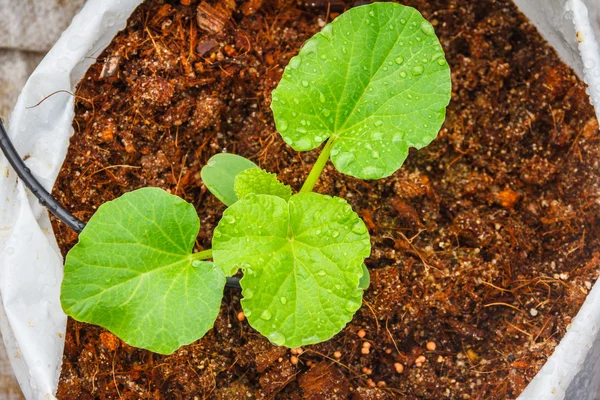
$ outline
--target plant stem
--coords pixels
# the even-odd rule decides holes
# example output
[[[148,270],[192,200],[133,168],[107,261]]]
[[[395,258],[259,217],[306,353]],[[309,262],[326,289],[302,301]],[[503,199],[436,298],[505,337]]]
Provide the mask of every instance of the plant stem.
[[[196,260],[204,260],[212,258],[212,249],[206,249],[208,250],[201,251],[193,254],[193,259]]]
[[[334,143],[334,139],[329,138],[324,147],[302,187],[300,192],[311,192],[318,180],[330,156],[331,149]]]

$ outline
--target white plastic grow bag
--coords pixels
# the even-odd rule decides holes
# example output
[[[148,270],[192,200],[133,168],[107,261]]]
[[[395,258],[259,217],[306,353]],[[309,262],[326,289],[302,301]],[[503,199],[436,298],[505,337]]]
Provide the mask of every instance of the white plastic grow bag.
[[[0,155],[0,329],[17,378],[27,399],[53,399],[60,372],[66,321],[59,302],[59,291],[62,278],[62,261],[46,211],[25,188],[4,158]],[[124,28],[128,17],[141,0],[89,0],[85,6],[33,74],[23,90],[9,122],[9,133],[20,155],[28,155],[27,164],[47,189],[52,187],[65,157],[72,132],[74,98],[66,93],[57,93],[38,107],[28,109],[50,94],[59,91],[72,91],[85,72],[120,29]],[[600,284],[596,284],[568,332],[546,364],[520,397],[527,400],[596,399],[600,390]],[[561,55],[591,87],[589,91],[600,119],[600,47],[594,36],[594,26],[600,38],[600,4],[595,0],[588,0],[587,9],[582,0],[517,0],[518,4]]]

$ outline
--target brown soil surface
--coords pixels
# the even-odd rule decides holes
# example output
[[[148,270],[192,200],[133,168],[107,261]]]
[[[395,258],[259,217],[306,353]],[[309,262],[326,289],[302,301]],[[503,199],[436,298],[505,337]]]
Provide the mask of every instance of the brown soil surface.
[[[240,312],[239,291],[227,289],[219,318],[205,338],[166,357],[132,348],[98,327],[69,321],[59,399],[235,399],[256,398],[307,399],[505,399],[517,397],[552,352],[597,277],[600,251],[597,222],[600,215],[600,144],[597,124],[583,85],[508,0],[406,0],[435,25],[453,72],[453,95],[447,118],[437,140],[424,151],[412,151],[403,169],[386,179],[370,183],[343,176],[329,164],[315,190],[347,199],[369,225],[374,250],[367,262],[373,280],[361,308],[347,328],[327,342],[297,350],[275,347],[235,316]],[[135,188],[159,186],[194,203],[202,222],[197,249],[210,248],[211,233],[224,208],[203,186],[199,172],[210,156],[223,151],[245,155],[298,190],[319,152],[299,154],[286,146],[276,131],[269,107],[270,95],[288,62],[303,42],[344,9],[365,1],[222,0],[202,4],[204,17],[197,23],[198,0],[148,0],[135,11],[127,27],[98,59],[79,86],[71,148],[53,194],[83,220],[88,220],[99,205]],[[76,234],[55,220],[57,236],[64,254],[77,240]],[[364,341],[372,344],[368,352],[362,350]]]

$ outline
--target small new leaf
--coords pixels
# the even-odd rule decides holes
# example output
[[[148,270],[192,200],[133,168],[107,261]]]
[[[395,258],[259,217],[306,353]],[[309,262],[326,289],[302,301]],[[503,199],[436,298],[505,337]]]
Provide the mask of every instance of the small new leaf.
[[[360,280],[359,285],[359,289],[366,290],[370,285],[370,274],[365,264],[362,264],[363,274]]]
[[[431,24],[425,20],[416,9],[392,3],[374,3],[351,9],[341,15],[306,42],[297,56],[291,59],[277,88],[273,91],[272,108],[277,128],[285,141],[297,151],[304,151],[316,148],[328,138],[334,142],[331,152],[331,160],[340,172],[363,179],[376,179],[388,176],[399,169],[407,156],[409,147],[421,148],[429,144],[436,136],[445,118],[445,110],[450,101],[451,89],[450,71],[442,48]]]
[[[196,259],[192,251],[200,227],[200,223],[194,207],[180,198],[155,188],[145,188],[124,195],[101,206],[80,235],[78,244],[67,254],[61,297],[62,306],[66,313],[77,320],[105,327],[130,345],[147,349],[158,353],[167,354],[202,337],[213,325],[219,311],[225,283],[224,273],[212,263]]]
[[[256,164],[246,158],[233,154],[225,153],[221,153],[210,158],[207,164],[201,169],[201,177],[204,184],[213,195],[226,205],[229,206],[236,202],[238,198],[234,189],[234,183],[235,177],[241,172],[253,168],[258,168]]]
[[[234,184],[234,188],[238,198],[240,199],[249,194],[267,194],[280,197],[285,200],[287,200],[292,196],[292,192],[289,186],[285,185],[278,180],[275,174],[273,174],[258,168],[252,168],[239,173],[235,179]]]
[[[287,201],[277,196],[249,194],[227,209],[214,234],[213,241],[213,255],[215,263],[224,269],[226,275],[232,275],[240,268],[245,272],[241,282],[243,297],[242,306],[250,324],[275,344],[295,347],[320,342],[328,339],[341,330],[361,305],[363,289],[359,288],[360,281],[364,274],[362,263],[370,253],[370,241],[368,231],[364,223],[345,200],[315,193],[298,193]]]

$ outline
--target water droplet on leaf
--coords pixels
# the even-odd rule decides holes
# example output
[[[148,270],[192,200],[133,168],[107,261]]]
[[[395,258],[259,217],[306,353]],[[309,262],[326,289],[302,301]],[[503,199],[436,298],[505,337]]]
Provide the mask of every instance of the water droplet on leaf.
[[[423,74],[424,70],[424,67],[421,65],[415,65],[411,70],[412,74],[416,76]]]
[[[424,20],[421,24],[421,28],[422,32],[426,34],[426,35],[433,36],[435,33],[433,26],[429,23],[425,21]]]
[[[270,320],[272,318],[272,314],[269,310],[265,310],[261,313],[260,317],[261,319],[266,320]]]

